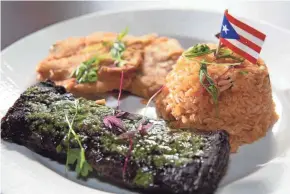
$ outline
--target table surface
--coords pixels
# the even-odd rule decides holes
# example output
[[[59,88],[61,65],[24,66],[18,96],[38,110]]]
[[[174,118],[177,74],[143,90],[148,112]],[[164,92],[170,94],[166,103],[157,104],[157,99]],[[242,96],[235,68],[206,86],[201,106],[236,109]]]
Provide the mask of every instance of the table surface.
[[[187,0],[181,1],[173,0],[165,1],[161,0],[159,1],[129,1],[85,1],[81,2],[67,1],[59,2],[55,1],[41,2],[43,1],[26,2],[4,1],[1,2],[1,50],[16,41],[25,36],[42,28],[57,22],[88,13],[104,10],[122,9],[138,7],[155,6],[163,7],[166,6],[203,9],[222,12],[225,8],[229,8],[230,12],[241,16],[269,22],[276,26],[279,26],[290,29],[290,2],[239,2],[224,0],[226,1],[205,1]]]

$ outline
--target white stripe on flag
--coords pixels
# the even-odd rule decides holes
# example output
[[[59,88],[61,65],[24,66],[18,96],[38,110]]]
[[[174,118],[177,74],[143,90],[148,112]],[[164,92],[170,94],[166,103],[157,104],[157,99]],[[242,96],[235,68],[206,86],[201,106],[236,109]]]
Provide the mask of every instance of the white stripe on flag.
[[[234,28],[236,32],[249,40],[259,46],[262,47],[264,41],[260,39],[246,31],[231,23],[232,27]]]
[[[234,39],[227,39],[227,41],[228,41],[235,46],[243,51],[247,53],[253,57],[257,59],[259,55],[259,53],[258,53],[249,47],[238,41]]]

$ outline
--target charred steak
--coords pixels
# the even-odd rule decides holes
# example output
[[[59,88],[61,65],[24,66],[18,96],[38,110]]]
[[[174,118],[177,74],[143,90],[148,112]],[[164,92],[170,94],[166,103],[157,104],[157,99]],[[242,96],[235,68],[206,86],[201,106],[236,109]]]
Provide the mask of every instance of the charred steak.
[[[182,130],[175,130],[169,129],[164,121],[151,119],[134,114],[113,109],[82,98],[77,99],[62,87],[48,81],[37,84],[27,89],[8,111],[1,124],[1,138],[5,140],[23,145],[43,155],[59,161],[65,163],[68,149],[80,148],[76,141],[67,137],[69,127],[67,120],[75,119],[71,126],[79,138],[84,150],[86,161],[93,169],[97,177],[103,178],[117,185],[144,193],[153,192],[170,194],[171,193],[194,194],[209,194],[215,191],[226,170],[229,158],[229,149],[228,135],[225,131],[219,130],[212,132],[198,132],[194,133]]]

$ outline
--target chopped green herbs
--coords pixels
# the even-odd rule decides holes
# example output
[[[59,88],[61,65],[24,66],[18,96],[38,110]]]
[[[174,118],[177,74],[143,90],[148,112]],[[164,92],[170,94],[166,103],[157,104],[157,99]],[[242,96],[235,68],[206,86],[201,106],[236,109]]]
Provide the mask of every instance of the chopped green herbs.
[[[97,81],[98,79],[98,77],[97,72],[99,68],[99,64],[100,60],[95,57],[91,59],[82,63],[76,68],[74,72],[73,72],[71,77],[75,77],[78,83],[92,83]]]
[[[183,53],[183,56],[187,58],[191,58],[201,56],[212,53],[216,50],[215,49],[211,49],[205,44],[198,44],[196,45],[192,47],[191,47]]]
[[[82,145],[79,135],[74,131],[73,127],[74,121],[76,117],[78,114],[79,105],[78,104],[78,100],[75,100],[75,112],[73,117],[71,121],[69,120],[68,115],[69,114],[65,114],[65,120],[69,128],[67,135],[65,136],[64,143],[66,144],[67,150],[66,168],[70,165],[74,165],[77,161],[76,167],[75,169],[78,174],[84,177],[87,176],[90,171],[92,171],[92,168],[89,163],[87,163],[85,156],[85,151]],[[70,144],[69,146],[70,141],[74,141],[73,140],[77,142],[79,146],[79,148],[70,149]],[[59,144],[56,148],[57,152],[61,152],[62,148],[62,144]]]
[[[148,171],[150,172],[143,172],[140,168],[137,172],[136,176],[135,176],[134,180],[133,180],[136,185],[142,187],[147,187],[151,184],[153,183],[153,176],[152,172]]]
[[[34,131],[42,136],[49,136],[53,142],[60,142],[56,149],[57,151],[67,155],[67,165],[72,166],[71,164],[76,166],[75,170],[79,173],[80,176],[85,176],[92,170],[91,166],[87,163],[89,159],[95,159],[85,154],[92,143],[97,143],[97,148],[103,153],[127,160],[127,168],[124,161],[123,171],[127,169],[125,178],[132,178],[141,188],[143,185],[154,184],[148,173],[152,173],[153,177],[159,172],[168,167],[177,167],[185,165],[193,161],[198,154],[203,154],[201,151],[207,143],[203,136],[179,129],[173,130],[167,127],[163,121],[154,121],[140,115],[133,115],[101,105],[99,105],[92,101],[81,98],[76,101],[68,99],[67,96],[52,92],[45,87],[32,87],[28,92],[23,93],[31,99],[27,104],[30,108],[27,119],[31,123],[30,130]],[[104,124],[104,118],[110,116],[114,116],[120,119],[126,132],[119,135],[120,132],[113,131],[109,127],[121,123],[110,121],[109,125]],[[138,176],[129,174],[133,163],[137,165],[136,171],[141,170]],[[121,138],[124,133],[128,137]],[[98,138],[92,138],[97,136]]]
[[[125,65],[126,63],[127,62],[123,60],[122,57],[123,54],[126,49],[126,45],[125,44],[122,40],[128,33],[128,28],[124,28],[126,29],[124,30],[119,34],[118,35],[116,40],[112,45],[110,52],[112,57],[116,60],[117,63],[116,63],[118,67],[121,67]]]
[[[213,101],[216,106],[216,110],[218,111],[218,99],[219,91],[213,80],[208,74],[207,69],[207,65],[205,63],[201,62],[201,65],[199,73],[199,80],[201,84],[212,97],[213,99]]]

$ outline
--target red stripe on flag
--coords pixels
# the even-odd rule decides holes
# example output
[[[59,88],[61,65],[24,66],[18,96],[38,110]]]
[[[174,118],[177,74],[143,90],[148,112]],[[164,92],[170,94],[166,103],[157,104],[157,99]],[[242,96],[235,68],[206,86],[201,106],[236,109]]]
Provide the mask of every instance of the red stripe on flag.
[[[257,61],[258,60],[249,54],[240,49],[225,39],[224,38],[220,38],[220,41],[230,49],[237,54],[243,57],[249,61],[254,64],[256,64]]]
[[[240,39],[238,39],[238,41],[249,47],[255,51],[259,53],[260,53],[261,49],[262,48],[251,41],[244,37],[240,35],[239,34]]]
[[[235,18],[229,14],[227,10],[226,9],[225,14],[230,23],[232,23],[238,27],[246,31],[260,39],[264,41],[266,37],[266,35],[259,31],[244,23]]]

